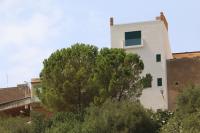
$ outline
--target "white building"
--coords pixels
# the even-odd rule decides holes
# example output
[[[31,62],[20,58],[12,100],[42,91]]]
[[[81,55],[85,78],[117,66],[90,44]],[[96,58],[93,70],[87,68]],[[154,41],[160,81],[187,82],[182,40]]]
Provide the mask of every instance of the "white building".
[[[167,80],[167,73],[166,60],[173,58],[170,47],[168,36],[168,24],[162,12],[161,12],[160,16],[155,18],[157,19],[152,21],[134,23],[124,24],[114,24],[113,18],[110,19],[111,37],[111,48],[124,48],[127,52],[134,53],[138,54],[144,62],[144,69],[143,74],[149,73],[152,75],[153,79],[151,87],[144,90],[141,97],[141,102],[145,107],[150,108],[154,110],[159,109],[168,109],[168,103]]]

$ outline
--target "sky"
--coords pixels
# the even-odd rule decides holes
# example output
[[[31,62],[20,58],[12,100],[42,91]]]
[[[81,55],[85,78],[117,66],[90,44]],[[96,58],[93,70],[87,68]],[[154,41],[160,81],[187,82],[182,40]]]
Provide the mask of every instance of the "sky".
[[[114,23],[118,24],[122,23],[126,23],[144,21],[154,20],[156,16],[159,16],[160,12],[163,11],[169,23],[169,36],[172,52],[177,52],[200,51],[200,18],[199,16],[200,10],[199,6],[200,2],[199,0],[97,0],[20,0],[0,0],[0,61],[1,59],[0,68],[0,88],[11,86],[15,86],[21,83],[30,82],[31,78],[38,77],[43,66],[42,61],[49,57],[51,53],[58,49],[69,47],[75,43],[79,42],[96,45],[100,48],[105,47],[110,47],[110,39],[109,18],[114,16]]]

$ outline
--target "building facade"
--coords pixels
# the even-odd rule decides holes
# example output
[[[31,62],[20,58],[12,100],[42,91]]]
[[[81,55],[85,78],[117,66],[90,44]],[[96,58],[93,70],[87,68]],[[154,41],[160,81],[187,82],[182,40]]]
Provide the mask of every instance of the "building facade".
[[[173,55],[173,59],[167,60],[167,70],[168,96],[168,109],[170,110],[174,110],[176,106],[176,99],[179,94],[185,89],[192,88],[192,86],[200,86],[200,51],[195,51],[197,52],[193,52],[175,53]]]
[[[167,77],[167,60],[171,59],[173,58],[170,47],[168,35],[168,24],[162,12],[159,17],[158,17],[153,21],[141,22],[137,23],[121,24],[114,24],[113,18],[110,19],[111,41],[111,48],[121,48],[125,49],[128,53],[134,53],[139,55],[143,61],[144,65],[144,69],[142,75],[149,73],[151,74],[153,79],[151,87],[144,89],[140,98],[141,103],[146,107],[154,110],[161,109],[168,109],[168,100]]]

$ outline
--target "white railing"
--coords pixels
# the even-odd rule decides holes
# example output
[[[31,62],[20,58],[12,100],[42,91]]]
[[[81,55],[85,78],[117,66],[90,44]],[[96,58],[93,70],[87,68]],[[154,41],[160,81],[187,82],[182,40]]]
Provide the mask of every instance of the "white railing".
[[[121,47],[125,49],[130,48],[139,48],[144,46],[144,41],[145,40],[141,39],[141,44],[134,45],[128,46],[124,45],[127,43],[125,42],[127,41],[123,40],[122,45],[124,47]]]

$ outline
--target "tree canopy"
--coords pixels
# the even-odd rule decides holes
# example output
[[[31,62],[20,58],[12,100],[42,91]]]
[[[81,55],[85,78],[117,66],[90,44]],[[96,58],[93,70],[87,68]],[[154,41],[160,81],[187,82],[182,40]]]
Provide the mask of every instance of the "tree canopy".
[[[92,98],[92,94],[90,93],[95,93],[93,88],[91,88],[90,79],[91,81],[93,76],[96,57],[98,53],[97,47],[90,45],[80,44],[76,44],[69,48],[65,48],[57,51],[52,54],[49,58],[44,61],[44,66],[41,74],[42,84],[42,92],[40,95],[42,102],[49,107],[58,111],[73,111],[77,112],[84,106],[88,105]]]
[[[59,111],[65,111],[80,112],[84,108],[88,106],[90,102],[94,102],[99,104],[103,103],[107,98],[115,99],[119,101],[122,99],[130,99],[135,100],[141,95],[142,89],[148,85],[148,83],[151,83],[152,77],[148,73],[146,77],[141,77],[141,74],[144,68],[144,64],[138,55],[130,53],[126,53],[123,49],[114,49],[104,48],[99,51],[98,52],[98,48],[92,45],[80,44],[76,44],[68,48],[64,48],[53,53],[49,58],[44,61],[44,65],[43,69],[41,73],[42,85],[42,90],[39,96],[42,102],[47,106],[54,110]]]
[[[113,98],[118,100],[130,98],[134,100],[135,100],[140,96],[142,91],[144,87],[147,87],[147,82],[150,83],[152,79],[149,73],[146,79],[146,77],[141,77],[141,74],[144,68],[144,64],[140,58],[137,54],[126,53],[123,49],[116,49],[102,48],[97,56],[95,74],[97,81],[100,86],[100,101],[104,101],[107,98]]]

